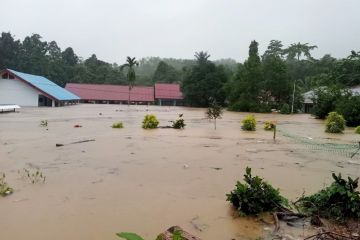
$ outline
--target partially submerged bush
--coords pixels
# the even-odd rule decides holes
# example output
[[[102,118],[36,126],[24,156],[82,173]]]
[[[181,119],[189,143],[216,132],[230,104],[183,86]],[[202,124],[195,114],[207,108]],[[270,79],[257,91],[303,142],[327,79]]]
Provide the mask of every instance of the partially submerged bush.
[[[276,127],[276,123],[273,121],[265,121],[264,126],[264,130],[269,131],[275,130],[273,129]]]
[[[33,184],[40,183],[44,183],[46,180],[46,178],[42,171],[39,169],[28,169],[24,168],[22,171],[18,170],[18,174],[20,174],[22,179],[26,181],[28,181]]]
[[[5,181],[5,177],[6,177],[5,173],[0,173],[0,196],[6,196],[12,193],[13,193],[13,189],[12,188],[8,186],[7,182]]]
[[[291,113],[289,104],[285,103],[284,103],[281,108],[280,111],[281,114],[290,114]]]
[[[256,120],[254,116],[252,115],[248,115],[248,116],[244,118],[241,122],[242,123],[242,127],[241,128],[246,131],[255,131],[256,129]]]
[[[48,121],[46,120],[41,120],[40,125],[42,127],[47,127],[48,125]]]
[[[186,125],[183,118],[182,119],[183,115],[184,114],[179,114],[179,116],[177,120],[173,121],[172,122],[172,127],[176,129],[181,129],[185,128]]]
[[[281,196],[278,189],[276,189],[259,177],[257,176],[253,177],[251,174],[251,168],[247,167],[246,170],[246,174],[244,175],[244,179],[245,183],[237,182],[236,188],[227,195],[227,201],[230,201],[232,204],[238,211],[240,215],[252,215],[257,214],[263,212],[272,211],[282,206],[287,205],[287,200]]]
[[[156,116],[151,114],[147,114],[147,116],[146,114],[142,123],[142,128],[147,129],[153,129],[158,127],[159,122],[156,117]]]
[[[326,128],[325,131],[329,133],[342,133],[345,128],[345,121],[342,115],[339,114],[335,112],[330,112],[327,117],[326,120],[325,124]]]
[[[112,128],[118,128],[119,129],[124,127],[123,124],[124,123],[120,121],[115,123],[112,125]]]
[[[348,176],[348,181],[342,178],[340,173],[337,177],[333,172],[332,176],[334,181],[330,186],[325,188],[318,192],[310,196],[305,196],[301,197],[298,201],[299,205],[306,211],[311,214],[315,214],[321,217],[340,219],[351,218],[360,219],[360,194],[357,190],[359,178],[353,179]]]
[[[183,240],[183,230],[180,228],[175,226],[170,228],[164,233],[159,234],[156,239],[157,240],[164,240],[171,239],[168,237],[171,237],[172,240]],[[127,232],[116,233],[117,236],[126,240],[144,240],[143,238],[135,233]],[[191,239],[197,240],[199,238],[193,237]],[[174,231],[169,231],[172,229]],[[168,235],[170,234],[171,236]],[[188,239],[190,238],[185,238]]]
[[[355,128],[355,133],[360,134],[360,126],[359,126]]]

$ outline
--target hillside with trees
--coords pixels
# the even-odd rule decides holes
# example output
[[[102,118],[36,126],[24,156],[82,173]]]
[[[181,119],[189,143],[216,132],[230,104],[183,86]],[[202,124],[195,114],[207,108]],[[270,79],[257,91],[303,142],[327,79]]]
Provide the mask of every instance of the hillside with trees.
[[[152,57],[145,57],[137,60],[137,64],[134,68],[136,79],[132,85],[151,85],[156,82],[173,83],[180,83],[185,97],[186,105],[207,107],[211,98],[235,111],[268,112],[272,109],[288,109],[294,102],[294,112],[301,108],[302,94],[309,90],[324,86],[341,88],[355,86],[360,84],[360,52],[352,51],[348,57],[341,59],[337,59],[328,54],[318,59],[314,58],[311,53],[317,46],[306,43],[295,43],[285,46],[278,40],[272,40],[263,54],[259,53],[259,44],[255,40],[250,43],[248,57],[243,63],[239,63],[232,59],[222,59],[211,61],[209,58],[211,53],[203,52],[197,52],[194,59],[183,59]],[[10,32],[2,32],[0,38],[0,69],[8,68],[28,73],[45,76],[63,87],[67,82],[82,83],[113,84],[129,84],[126,72],[121,67],[127,59],[119,59],[119,63],[109,63],[99,59],[95,54],[86,59],[78,56],[72,48],[61,49],[55,41],[45,42],[39,34],[34,34],[26,37],[22,40],[16,39]],[[343,99],[342,104],[352,98],[348,97]]]

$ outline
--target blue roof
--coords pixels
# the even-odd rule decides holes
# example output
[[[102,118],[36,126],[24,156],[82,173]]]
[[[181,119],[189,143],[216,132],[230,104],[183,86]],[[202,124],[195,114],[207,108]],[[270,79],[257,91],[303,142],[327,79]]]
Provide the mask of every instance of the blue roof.
[[[15,71],[10,69],[7,69],[7,70],[23,80],[37,88],[48,95],[51,96],[60,101],[67,100],[79,100],[80,98],[74,94],[63,88],[46,78],[41,76],[33,75]]]

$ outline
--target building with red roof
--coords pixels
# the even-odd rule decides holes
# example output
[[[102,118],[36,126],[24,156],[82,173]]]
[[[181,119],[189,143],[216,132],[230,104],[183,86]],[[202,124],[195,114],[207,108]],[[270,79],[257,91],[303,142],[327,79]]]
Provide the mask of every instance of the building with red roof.
[[[175,83],[156,83],[154,87],[155,94],[155,98],[159,105],[177,105],[182,104],[183,97],[182,93],[180,89],[180,85]]]
[[[95,84],[68,83],[64,88],[80,97],[81,102],[90,103],[112,103],[114,104],[127,103],[129,98],[129,87],[124,85]],[[138,104],[150,104],[155,102],[154,95],[154,88],[145,86],[133,86],[130,91],[130,102]]]
[[[125,85],[95,84],[67,83],[65,89],[80,97],[81,102],[88,103],[94,103],[127,104],[129,97],[129,87]],[[130,102],[134,104],[153,104],[156,102],[160,105],[182,105],[183,96],[179,84],[157,83],[153,86],[134,86],[130,91]]]

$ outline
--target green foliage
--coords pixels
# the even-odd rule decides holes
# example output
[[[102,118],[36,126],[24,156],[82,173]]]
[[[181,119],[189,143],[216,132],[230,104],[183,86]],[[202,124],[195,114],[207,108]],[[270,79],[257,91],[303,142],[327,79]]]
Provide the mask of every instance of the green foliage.
[[[230,105],[230,110],[241,111],[253,111],[257,112],[259,108],[258,107],[261,103],[261,91],[263,83],[264,78],[260,58],[258,52],[258,44],[256,41],[252,41],[249,47],[249,55],[248,59],[244,63],[244,65],[240,65],[234,77],[234,79],[227,88],[229,97]]]
[[[336,86],[333,86],[329,87],[323,87],[317,88],[314,92],[314,96],[313,100],[314,106],[312,110],[312,114],[316,116],[317,118],[324,119],[328,114],[330,112],[334,111],[336,107],[335,105],[338,100],[342,98],[343,91],[340,87]]]
[[[304,196],[300,198],[298,202],[303,209],[311,214],[315,214],[321,217],[334,218],[338,220],[346,218],[351,218],[360,219],[360,194],[358,190],[357,192],[359,178],[353,179],[348,176],[348,181],[342,178],[340,173],[337,177],[333,172],[332,176],[335,181],[329,186],[310,196]]]
[[[274,188],[258,176],[253,177],[251,174],[251,168],[247,167],[246,169],[246,173],[244,176],[244,184],[238,181],[234,190],[227,194],[227,201],[231,202],[233,206],[237,209],[240,215],[254,215],[260,213],[274,210],[281,206],[287,205],[287,200],[279,194],[279,190]]]
[[[151,114],[147,114],[147,116],[146,114],[142,123],[142,128],[147,129],[153,129],[158,127],[159,122],[156,117],[155,115]]]
[[[284,103],[281,108],[280,111],[281,114],[290,114],[291,112],[289,104],[285,103]]]
[[[337,114],[339,113],[334,112],[330,112],[327,117],[325,123],[326,128],[325,131],[329,133],[342,133],[345,128],[345,121],[342,115]]]
[[[191,66],[189,70],[186,71],[184,79],[182,83],[182,91],[184,95],[184,99],[186,103],[192,106],[199,107],[209,107],[209,98],[212,97],[216,99],[220,105],[224,105],[225,97],[224,85],[227,81],[228,77],[223,66],[217,66],[208,59],[210,55],[205,52],[200,52],[195,54],[197,60],[195,65]]]
[[[223,113],[223,108],[217,103],[216,99],[210,97],[209,102],[209,106],[206,112],[206,115],[209,120],[214,120],[214,128],[216,131],[216,120],[221,118],[221,117]]]
[[[336,106],[335,111],[342,115],[346,121],[346,125],[349,126],[354,127],[360,125],[360,95],[356,95],[346,94],[336,102]]]
[[[44,183],[46,180],[46,176],[38,169],[28,169],[24,168],[21,172],[19,169],[18,174],[20,174],[22,179],[28,181],[33,184],[40,183]]]
[[[256,120],[254,116],[255,115],[250,115],[246,116],[241,122],[242,124],[241,128],[246,131],[255,131],[256,129]]]
[[[355,129],[355,133],[360,134],[360,126],[357,126]]]
[[[126,240],[144,240],[143,238],[138,235],[134,233],[125,232],[121,232],[116,234],[117,236]],[[172,240],[181,240],[183,239],[181,231],[178,230],[173,233]],[[157,236],[156,240],[163,240],[165,239],[165,235],[162,233]]]
[[[173,233],[172,240],[182,240],[183,239],[182,234],[180,230],[177,230]]]
[[[173,121],[172,122],[172,127],[176,129],[184,129],[186,125],[183,118],[183,114],[179,114],[179,116],[177,120]]]
[[[275,130],[273,129],[276,127],[276,123],[273,121],[265,121],[264,126],[264,130],[269,131]]]
[[[163,61],[160,61],[158,65],[152,78],[152,81],[156,83],[157,82],[172,83],[176,82],[180,82],[181,78],[181,76],[179,72],[172,66]]]
[[[112,128],[118,128],[119,129],[124,127],[123,124],[124,123],[120,121],[115,123],[112,125]]]
[[[134,233],[124,232],[120,232],[122,233],[118,233],[116,234],[117,236],[126,240],[144,240],[143,238],[138,235]]]
[[[6,196],[12,193],[13,193],[13,189],[12,188],[8,186],[7,182],[5,181],[5,177],[6,177],[5,173],[0,173],[0,196]]]

